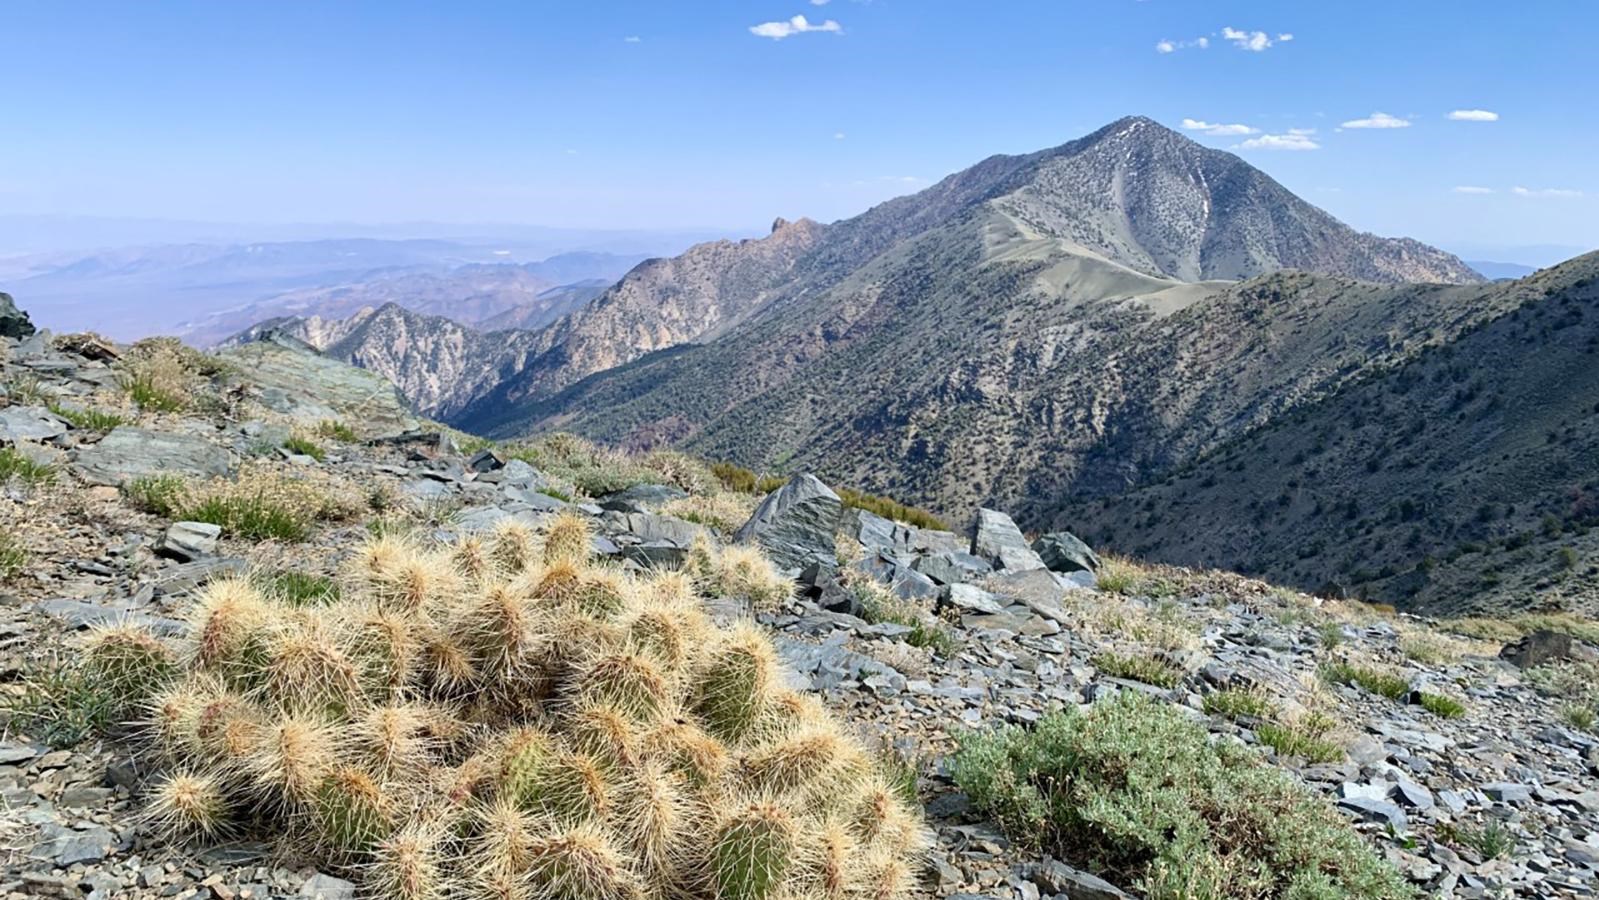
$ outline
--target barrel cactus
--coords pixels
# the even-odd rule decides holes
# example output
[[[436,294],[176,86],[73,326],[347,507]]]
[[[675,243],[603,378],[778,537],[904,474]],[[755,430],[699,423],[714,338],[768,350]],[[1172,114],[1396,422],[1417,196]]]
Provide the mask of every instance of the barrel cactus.
[[[752,623],[720,628],[702,610],[701,593],[721,589],[704,571],[629,573],[594,562],[586,520],[567,514],[540,534],[518,525],[452,545],[425,546],[392,536],[375,538],[349,557],[338,598],[323,606],[290,607],[243,579],[213,583],[197,599],[184,645],[164,655],[142,636],[121,633],[94,643],[102,666],[143,689],[147,743],[166,772],[148,797],[152,826],[171,836],[269,833],[350,873],[375,895],[388,897],[613,898],[898,898],[914,892],[926,829],[873,754],[845,732],[815,698],[788,689],[769,638]],[[744,554],[723,568],[747,574],[761,568]]]

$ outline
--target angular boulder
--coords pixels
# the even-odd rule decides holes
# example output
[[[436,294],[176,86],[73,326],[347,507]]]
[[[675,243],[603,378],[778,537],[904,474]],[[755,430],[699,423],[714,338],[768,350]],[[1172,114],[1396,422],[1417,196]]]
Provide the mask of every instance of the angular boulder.
[[[37,332],[27,313],[21,310],[16,306],[12,297],[8,293],[0,292],[0,337],[23,339],[31,336]]]
[[[814,561],[836,569],[835,534],[843,513],[843,505],[837,494],[812,474],[803,473],[793,477],[788,483],[774,491],[763,500],[749,520],[735,532],[734,539],[740,542],[758,544],[781,569],[800,569]]]
[[[1101,564],[1100,558],[1087,544],[1069,532],[1054,532],[1038,538],[1032,545],[1032,549],[1039,555],[1046,567],[1055,572],[1097,571]]]
[[[1001,512],[985,508],[979,510],[974,524],[971,548],[972,555],[982,558],[998,569],[1010,571],[1021,571],[1046,568],[1045,563],[1033,549],[1029,547],[1022,533],[1009,516]]]
[[[196,477],[211,477],[231,474],[234,461],[227,450],[201,437],[181,433],[157,431],[130,426],[118,426],[96,444],[81,451],[74,466],[91,483],[116,485],[144,476],[174,475]]]

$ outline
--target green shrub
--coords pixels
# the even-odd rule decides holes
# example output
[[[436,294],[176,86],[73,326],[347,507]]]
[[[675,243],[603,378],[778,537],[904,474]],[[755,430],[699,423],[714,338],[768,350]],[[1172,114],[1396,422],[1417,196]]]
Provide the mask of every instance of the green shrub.
[[[362,493],[349,484],[324,473],[305,471],[288,473],[258,463],[244,466],[236,479],[219,478],[205,483],[191,483],[174,476],[157,476],[135,479],[124,485],[123,492],[139,508],[164,517],[210,523],[222,527],[228,535],[251,540],[303,541],[317,522],[351,518],[369,506],[370,494]]]
[[[91,431],[108,431],[125,423],[124,418],[118,415],[90,408],[78,408],[62,406],[58,403],[52,403],[48,406],[52,413],[70,423],[74,428]]]
[[[325,450],[319,445],[307,438],[299,436],[292,436],[285,440],[282,446],[291,453],[308,456],[320,462],[325,460],[326,454]]]
[[[14,479],[27,485],[39,485],[52,483],[57,475],[53,466],[32,460],[13,447],[2,447],[0,451],[0,485]]]
[[[1323,649],[1331,650],[1341,645],[1344,640],[1343,624],[1336,622],[1328,622],[1321,625],[1318,629],[1320,644]]]
[[[963,736],[953,762],[954,779],[980,810],[992,817],[1013,840],[1103,875],[1154,900],[1245,897],[1389,900],[1414,896],[1399,873],[1382,861],[1327,804],[1238,745],[1212,743],[1205,729],[1187,719],[1181,711],[1131,690],[1087,708],[1049,714],[1031,732],[1013,728]]]
[[[1150,655],[1140,654],[1120,654],[1109,651],[1103,651],[1092,657],[1091,663],[1105,675],[1171,689],[1180,684],[1185,675],[1181,669],[1166,661]]]

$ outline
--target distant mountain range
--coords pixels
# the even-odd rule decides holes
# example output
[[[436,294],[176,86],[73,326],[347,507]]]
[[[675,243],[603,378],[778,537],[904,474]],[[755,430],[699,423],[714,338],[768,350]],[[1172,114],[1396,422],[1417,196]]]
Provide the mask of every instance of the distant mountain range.
[[[1467,264],[1475,271],[1490,280],[1511,280],[1524,277],[1538,271],[1536,267],[1514,263],[1510,263],[1479,260],[1468,260]]]
[[[1479,470],[1460,423],[1429,407],[1370,401],[1355,424],[1318,415],[1352,415],[1338,400],[1391,372],[1414,371],[1524,309],[1558,310],[1560,323],[1589,307],[1591,258],[1519,282],[1493,285],[1459,258],[1417,242],[1357,233],[1235,156],[1207,148],[1145,118],[1127,118],[1061,147],[1022,156],[994,156],[927,189],[833,224],[779,220],[766,238],[699,245],[677,257],[647,260],[580,307],[535,329],[485,333],[389,305],[337,326],[305,320],[283,322],[334,354],[388,374],[424,409],[464,428],[501,437],[557,428],[632,447],[675,446],[767,471],[810,470],[961,518],[981,504],[1021,510],[1024,525],[1089,529],[1109,545],[1167,558],[1258,570],[1313,588],[1328,580],[1379,597],[1434,607],[1474,575],[1399,583],[1400,562],[1384,562],[1380,578],[1349,570],[1349,555],[1398,553],[1397,530],[1369,509],[1432,489],[1430,478]],[[1352,500],[1363,514],[1290,534],[1252,530],[1260,514],[1249,491],[1161,493],[1158,486],[1197,471],[1193,484],[1228,485],[1215,460],[1247,467],[1251,458],[1217,455],[1310,415],[1308,453],[1346,432],[1412,434],[1424,415],[1429,443],[1457,447],[1458,458],[1398,468],[1377,495]],[[1575,415],[1599,402],[1583,378],[1571,378],[1572,399],[1552,422],[1553,446],[1573,427],[1572,449],[1590,448]],[[1497,413],[1512,431],[1546,382],[1506,373]],[[1523,566],[1469,595],[1473,601],[1524,600],[1533,569]],[[1599,463],[1582,460],[1536,486],[1550,497],[1599,474]],[[1307,485],[1296,453],[1275,453],[1271,477]],[[1319,548],[1313,563],[1283,561],[1287,546]],[[1305,515],[1323,515],[1346,498],[1325,492]],[[1183,506],[1185,497],[1213,497],[1214,509]],[[1595,578],[1578,575],[1571,590],[1593,592]],[[1441,387],[1417,391],[1416,403],[1437,401]],[[1544,331],[1511,331],[1536,348]],[[1269,554],[1253,549],[1260,534],[1275,542]]]
[[[265,317],[289,314],[345,316],[364,306],[392,301],[464,316],[477,314],[472,304],[481,304],[490,316],[535,299],[537,294],[557,286],[600,279],[610,283],[647,255],[584,250],[545,255],[532,245],[513,242],[473,243],[439,240],[381,240],[366,238],[232,244],[193,243],[126,246],[95,250],[10,255],[0,243],[0,287],[23,300],[40,326],[59,331],[94,330],[122,340],[174,332],[199,345],[217,341]],[[677,253],[685,246],[663,236],[654,246]],[[503,267],[520,265],[528,267],[521,275]],[[456,300],[467,304],[458,310],[447,306]]]

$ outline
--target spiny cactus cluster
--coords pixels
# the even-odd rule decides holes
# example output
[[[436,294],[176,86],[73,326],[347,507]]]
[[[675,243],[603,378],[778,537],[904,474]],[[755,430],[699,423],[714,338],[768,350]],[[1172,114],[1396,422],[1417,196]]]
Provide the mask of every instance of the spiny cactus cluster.
[[[179,657],[169,657],[154,639],[119,629],[94,641],[89,660],[120,683],[147,686],[147,740],[168,774],[150,791],[148,817],[169,837],[273,834],[355,873],[375,896],[405,900],[432,898],[883,898],[903,897],[912,889],[925,839],[920,817],[872,755],[843,733],[814,698],[785,688],[771,643],[754,624],[719,629],[701,612],[698,582],[686,570],[641,577],[590,564],[586,522],[563,515],[542,536],[510,524],[489,537],[426,550],[394,536],[372,539],[350,559],[340,600],[328,606],[292,606],[241,580],[214,582],[199,597]]]

